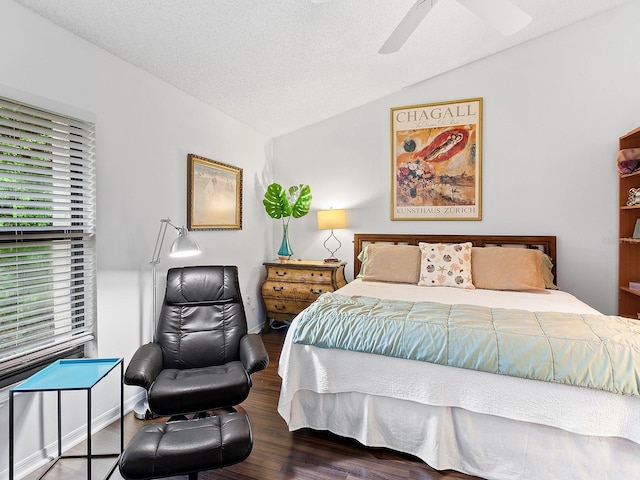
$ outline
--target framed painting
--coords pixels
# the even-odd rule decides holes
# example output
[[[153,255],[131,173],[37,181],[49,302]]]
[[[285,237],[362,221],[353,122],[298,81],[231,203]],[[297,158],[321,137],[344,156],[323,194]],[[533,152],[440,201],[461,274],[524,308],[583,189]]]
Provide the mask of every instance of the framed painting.
[[[392,108],[391,113],[391,220],[481,220],[482,112],[482,97],[465,100]]]
[[[187,226],[188,230],[240,230],[242,226],[242,169],[192,154],[189,154],[187,160],[188,167],[187,184]]]

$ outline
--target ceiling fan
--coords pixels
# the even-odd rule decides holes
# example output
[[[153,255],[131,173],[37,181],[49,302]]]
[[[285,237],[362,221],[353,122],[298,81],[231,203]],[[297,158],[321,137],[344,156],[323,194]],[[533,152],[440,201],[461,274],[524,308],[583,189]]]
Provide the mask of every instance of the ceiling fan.
[[[523,29],[533,19],[527,13],[514,5],[508,0],[455,0],[482,19],[505,36],[511,35]],[[439,0],[418,0],[401,21],[377,53],[384,54],[394,53],[399,50],[437,2]],[[325,3],[332,0],[311,0],[312,3]]]

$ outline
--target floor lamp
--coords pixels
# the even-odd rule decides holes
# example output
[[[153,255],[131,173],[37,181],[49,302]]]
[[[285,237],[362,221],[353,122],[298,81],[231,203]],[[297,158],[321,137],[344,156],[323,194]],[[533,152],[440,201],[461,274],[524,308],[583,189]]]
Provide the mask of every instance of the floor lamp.
[[[153,283],[152,332],[152,342],[155,338],[157,315],[157,276],[156,274],[157,266],[160,262],[162,248],[164,241],[167,229],[170,226],[174,228],[179,235],[173,242],[169,251],[169,256],[173,258],[190,257],[201,253],[199,245],[188,236],[188,230],[183,227],[178,227],[171,223],[170,218],[160,220],[161,224],[157,237],[151,262]],[[145,399],[138,402],[134,408],[134,416],[139,419],[147,419],[152,417],[147,400],[145,395]]]

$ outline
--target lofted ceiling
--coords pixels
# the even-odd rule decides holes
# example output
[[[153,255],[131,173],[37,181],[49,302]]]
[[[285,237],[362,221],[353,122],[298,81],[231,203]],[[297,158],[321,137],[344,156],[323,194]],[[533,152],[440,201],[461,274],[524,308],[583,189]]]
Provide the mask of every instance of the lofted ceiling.
[[[435,76],[623,4],[632,0],[510,0],[534,18],[525,29],[506,38],[454,0],[439,0],[398,53],[379,55],[378,50],[405,15],[415,5],[415,0],[329,0],[317,3],[305,0],[12,0],[69,31],[269,136],[278,136],[349,110]]]

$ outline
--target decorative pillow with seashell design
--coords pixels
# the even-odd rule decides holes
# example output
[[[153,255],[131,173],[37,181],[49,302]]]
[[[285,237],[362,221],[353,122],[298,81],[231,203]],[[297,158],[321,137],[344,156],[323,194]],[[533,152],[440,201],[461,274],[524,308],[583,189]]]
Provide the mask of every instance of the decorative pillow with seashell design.
[[[471,263],[471,254],[472,242],[467,242],[458,244],[426,243],[421,242],[419,245],[421,252],[421,258],[420,275],[418,283],[419,286],[446,286],[460,288],[471,289],[475,288],[472,282]]]

